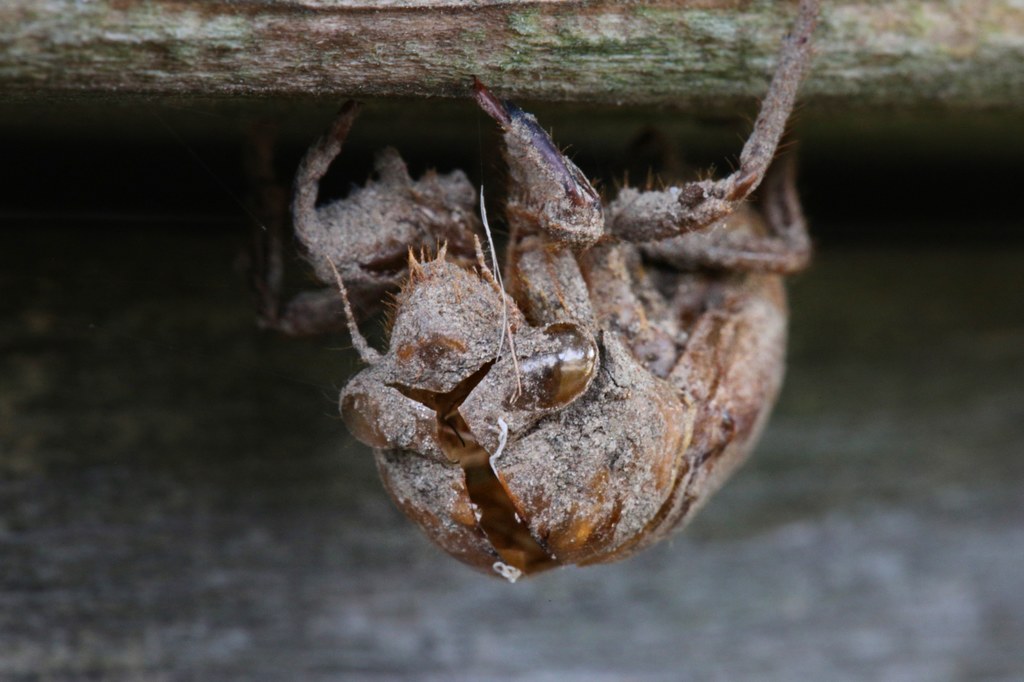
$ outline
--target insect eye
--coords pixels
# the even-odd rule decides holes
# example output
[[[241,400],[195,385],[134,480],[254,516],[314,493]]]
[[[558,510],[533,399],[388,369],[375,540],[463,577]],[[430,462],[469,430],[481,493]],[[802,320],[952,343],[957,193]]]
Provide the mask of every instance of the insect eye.
[[[551,409],[567,406],[585,391],[594,375],[597,364],[597,348],[592,338],[576,325],[565,323],[550,325],[545,331],[548,341],[545,345],[549,348],[520,362],[522,390],[513,402],[515,406],[522,409]]]

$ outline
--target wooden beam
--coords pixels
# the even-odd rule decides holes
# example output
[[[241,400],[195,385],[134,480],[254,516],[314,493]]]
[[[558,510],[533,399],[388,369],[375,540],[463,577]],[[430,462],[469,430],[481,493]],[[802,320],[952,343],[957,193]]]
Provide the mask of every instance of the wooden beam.
[[[414,3],[401,0],[7,0],[0,7],[0,89],[9,101],[36,102],[62,97],[145,95],[190,98],[357,96],[464,97],[474,74],[503,94],[523,99],[634,104],[677,104],[689,109],[723,110],[763,93],[780,40],[795,11],[795,2],[715,0],[633,3],[605,1],[497,1],[432,0]],[[817,36],[818,55],[804,94],[817,102],[844,108],[927,106],[1024,110],[1024,6],[1017,0],[936,0],[848,1],[828,2]]]

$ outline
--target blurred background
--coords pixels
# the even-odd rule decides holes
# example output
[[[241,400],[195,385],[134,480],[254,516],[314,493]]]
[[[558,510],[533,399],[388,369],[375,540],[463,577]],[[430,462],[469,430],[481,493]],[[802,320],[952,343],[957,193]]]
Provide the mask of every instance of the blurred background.
[[[277,175],[286,186],[304,149],[328,124],[339,102],[156,102],[7,106],[0,117],[5,180],[0,186],[0,677],[11,680],[332,680],[339,679],[532,680],[1020,680],[1024,675],[1024,247],[1018,188],[1024,145],[1018,116],[995,112],[933,111],[853,113],[809,105],[796,116],[801,189],[817,250],[813,267],[793,280],[789,376],[772,421],[753,458],[677,539],[619,565],[557,571],[514,585],[474,573],[438,551],[392,507],[376,476],[370,452],[348,436],[336,413],[336,393],[358,364],[345,338],[290,340],[257,330],[246,266],[255,209],[243,165],[255,123],[274,125]],[[500,165],[491,122],[468,101],[369,100],[324,191],[337,197],[369,174],[373,150],[394,144],[414,170],[464,168],[474,182],[499,183]],[[630,142],[651,125],[689,165],[729,171],[757,107],[753,100],[738,116],[523,102],[609,193],[632,157]],[[308,283],[305,265],[291,252],[292,288]]]

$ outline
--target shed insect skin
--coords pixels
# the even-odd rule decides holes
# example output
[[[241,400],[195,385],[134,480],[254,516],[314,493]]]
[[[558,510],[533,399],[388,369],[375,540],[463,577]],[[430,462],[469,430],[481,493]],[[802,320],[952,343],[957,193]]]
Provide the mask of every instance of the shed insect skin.
[[[338,325],[341,301],[355,345],[366,365],[340,393],[340,411],[353,436],[373,448],[381,478],[397,505],[447,552],[473,567],[510,580],[568,564],[586,565],[620,560],[668,536],[686,523],[746,458],[763,428],[782,382],[788,317],[782,276],[806,267],[811,249],[789,158],[771,164],[808,64],[820,1],[802,0],[759,115],[734,172],[722,179],[688,182],[658,192],[623,188],[607,206],[576,164],[564,156],[532,115],[499,98],[474,79],[473,97],[501,130],[509,179],[506,219],[510,235],[503,268],[506,291],[486,264],[479,242],[475,190],[460,171],[412,180],[396,151],[387,149],[376,160],[378,177],[343,200],[315,207],[319,180],[338,155],[359,108],[347,103],[329,132],[309,149],[296,176],[293,215],[298,240],[320,280],[333,284],[263,323],[295,334]],[[398,288],[386,350],[374,350],[358,332],[348,301],[370,306]],[[760,213],[745,201],[762,184]],[[441,244],[433,259],[421,255]],[[496,354],[497,338],[508,340]]]

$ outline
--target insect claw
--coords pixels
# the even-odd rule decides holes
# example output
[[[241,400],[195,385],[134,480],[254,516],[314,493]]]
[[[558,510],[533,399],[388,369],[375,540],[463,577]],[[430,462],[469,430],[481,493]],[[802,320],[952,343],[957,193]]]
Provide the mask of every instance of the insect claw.
[[[512,124],[512,119],[507,104],[498,99],[478,78],[474,76],[473,81],[474,97],[481,108],[504,128],[508,128]]]
[[[361,108],[361,104],[353,100],[347,100],[340,109],[335,120],[328,133],[329,137],[341,143],[345,140]]]

